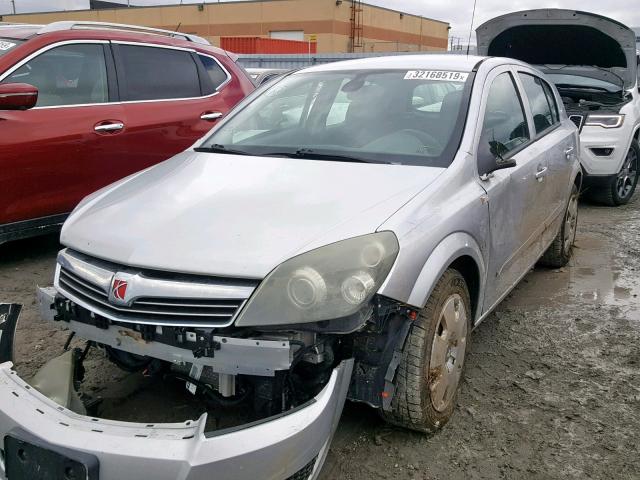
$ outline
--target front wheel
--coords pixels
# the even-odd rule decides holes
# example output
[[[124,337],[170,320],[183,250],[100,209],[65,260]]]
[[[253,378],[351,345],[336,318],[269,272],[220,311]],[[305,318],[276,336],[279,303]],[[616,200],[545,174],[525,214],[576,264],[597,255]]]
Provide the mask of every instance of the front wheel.
[[[465,280],[457,270],[449,269],[442,276],[431,295],[427,303],[414,322],[407,337],[395,381],[395,393],[391,403],[391,411],[381,411],[383,418],[389,422],[407,428],[423,432],[434,432],[446,424],[452,416],[463,373],[463,369],[471,330],[471,314],[470,297]]]
[[[610,206],[618,206],[626,204],[631,200],[638,182],[638,171],[640,156],[640,147],[637,141],[633,140],[624,162],[618,174],[610,179],[604,186],[594,187],[589,191],[589,197],[595,202]]]

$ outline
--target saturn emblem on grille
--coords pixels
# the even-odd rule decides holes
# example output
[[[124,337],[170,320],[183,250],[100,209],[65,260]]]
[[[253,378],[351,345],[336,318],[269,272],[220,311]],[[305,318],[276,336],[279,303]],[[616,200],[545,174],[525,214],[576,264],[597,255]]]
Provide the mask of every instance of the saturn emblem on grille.
[[[112,303],[124,305],[127,303],[127,292],[129,285],[129,281],[118,277],[118,275],[114,277],[112,282],[110,291],[109,300]]]

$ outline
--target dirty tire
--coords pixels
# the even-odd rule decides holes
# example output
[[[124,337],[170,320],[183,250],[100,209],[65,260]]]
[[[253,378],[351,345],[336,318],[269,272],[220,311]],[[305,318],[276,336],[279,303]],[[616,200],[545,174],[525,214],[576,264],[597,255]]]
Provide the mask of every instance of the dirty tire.
[[[570,260],[576,235],[578,218],[578,198],[579,194],[577,186],[574,183],[569,201],[567,205],[560,230],[550,246],[539,260],[538,264],[545,267],[558,268],[565,266]]]
[[[590,188],[587,192],[588,198],[596,203],[608,206],[618,206],[626,204],[630,201],[635,191],[638,181],[638,169],[640,162],[640,147],[637,141],[633,140],[629,151],[620,172],[614,176],[604,185]]]
[[[446,424],[452,416],[464,371],[464,358],[469,346],[469,339],[471,331],[471,316],[470,297],[465,280],[457,270],[449,269],[444,273],[432,293],[426,305],[421,311],[411,327],[402,352],[402,358],[397,371],[395,381],[396,388],[389,412],[380,410],[382,417],[390,423],[425,433],[435,432]],[[437,390],[438,378],[445,378],[434,371],[431,360],[443,349],[433,347],[444,337],[456,339],[457,357],[450,371],[457,372],[457,381],[451,388],[447,387],[442,403],[438,399]],[[452,301],[456,320],[450,323],[453,327],[443,327],[443,311]]]

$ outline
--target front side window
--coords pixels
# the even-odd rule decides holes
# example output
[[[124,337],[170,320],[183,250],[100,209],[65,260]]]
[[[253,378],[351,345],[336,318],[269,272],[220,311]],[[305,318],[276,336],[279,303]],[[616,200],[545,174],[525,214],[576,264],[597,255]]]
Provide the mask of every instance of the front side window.
[[[0,57],[8,53],[19,45],[25,42],[22,40],[10,39],[4,38],[0,38]]]
[[[196,65],[189,51],[155,47],[127,45],[118,45],[120,65],[124,85],[122,94],[125,100],[131,101],[191,98],[201,96],[200,83]]]
[[[464,122],[457,122],[463,101],[462,90],[468,80],[468,74],[456,75],[455,80],[416,78],[405,70],[362,70],[356,71],[305,72],[293,74],[268,87],[234,115],[203,144],[203,148],[214,146],[255,155],[280,155],[296,157],[305,153],[349,157],[354,161],[383,162],[446,167],[452,161],[455,139],[460,137]]]
[[[71,44],[53,48],[37,56],[23,65],[4,79],[1,83],[25,83],[30,84],[38,88],[38,99],[36,107],[108,103],[108,88],[105,58],[102,44]]]
[[[529,74],[521,73],[519,75],[532,112],[536,134],[542,133],[557,123],[557,111],[552,106],[549,98],[544,88],[542,79]]]
[[[502,73],[494,79],[488,94],[482,130],[481,143],[487,143],[490,150],[496,157],[503,157],[528,141],[530,137],[525,114],[516,86],[510,73]]]

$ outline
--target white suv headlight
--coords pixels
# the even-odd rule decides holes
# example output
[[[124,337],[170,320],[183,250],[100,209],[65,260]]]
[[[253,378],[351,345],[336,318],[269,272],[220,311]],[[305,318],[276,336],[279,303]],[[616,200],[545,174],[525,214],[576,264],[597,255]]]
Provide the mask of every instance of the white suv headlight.
[[[355,313],[372,298],[386,278],[397,256],[399,248],[396,236],[391,232],[382,232],[353,238],[327,245],[287,260],[277,267],[262,281],[245,306],[236,321],[236,326],[258,326],[309,323],[346,317]]]
[[[622,126],[624,119],[624,115],[616,114],[609,114],[605,115],[599,114],[590,114],[587,118],[584,125],[587,126],[597,126],[605,128],[617,128]]]

